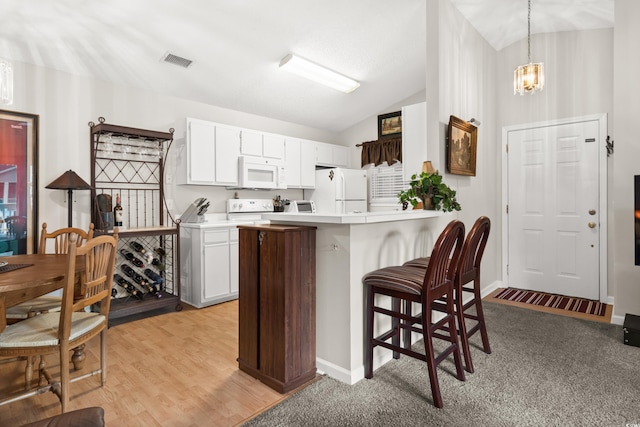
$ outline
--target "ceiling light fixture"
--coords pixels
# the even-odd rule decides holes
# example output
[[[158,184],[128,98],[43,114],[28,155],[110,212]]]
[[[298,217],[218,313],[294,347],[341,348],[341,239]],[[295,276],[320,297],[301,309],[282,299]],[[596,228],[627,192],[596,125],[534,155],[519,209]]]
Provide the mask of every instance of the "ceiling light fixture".
[[[360,86],[358,82],[354,80],[328,69],[302,58],[289,53],[281,61],[279,67],[285,70],[324,85],[343,92],[348,93],[352,92]]]
[[[541,91],[544,87],[544,63],[531,63],[531,0],[528,0],[528,37],[527,41],[528,49],[528,64],[519,66],[514,72],[514,94],[524,95],[524,93],[533,93],[537,91]]]
[[[0,102],[5,105],[9,105],[13,103],[13,68],[12,63],[6,60],[0,59]]]

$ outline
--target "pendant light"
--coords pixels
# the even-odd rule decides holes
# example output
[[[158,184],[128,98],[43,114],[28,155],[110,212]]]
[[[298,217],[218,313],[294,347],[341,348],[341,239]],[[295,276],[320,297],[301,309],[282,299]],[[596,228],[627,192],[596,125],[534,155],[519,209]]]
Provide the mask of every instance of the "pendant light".
[[[531,63],[531,0],[528,0],[528,36],[527,40],[528,52],[528,63],[524,65],[518,66],[514,73],[514,94],[524,95],[524,93],[532,93],[540,91],[544,88],[544,63]]]

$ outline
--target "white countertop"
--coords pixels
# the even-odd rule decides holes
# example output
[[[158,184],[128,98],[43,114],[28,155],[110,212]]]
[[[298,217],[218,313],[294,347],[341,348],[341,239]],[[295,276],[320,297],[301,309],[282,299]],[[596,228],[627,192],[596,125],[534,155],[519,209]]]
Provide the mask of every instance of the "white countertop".
[[[344,224],[362,224],[386,222],[420,219],[443,216],[445,212],[430,210],[408,210],[406,211],[387,211],[356,213],[352,213],[340,215],[336,214],[300,213],[271,213],[263,214],[262,218],[270,221],[279,223],[286,222],[311,223]]]
[[[278,212],[268,213],[262,214],[262,219],[270,222],[279,223],[285,222],[290,223],[335,224],[365,224],[408,220],[429,218],[443,216],[445,212],[430,210],[421,210],[396,211],[384,211],[357,213],[339,214],[297,213]],[[179,227],[196,228],[213,228],[234,227],[238,225],[254,224],[257,220],[227,220],[225,214],[209,214],[205,215],[204,222],[196,223],[181,223]]]
[[[214,213],[212,214],[207,214],[203,215],[203,222],[181,222],[179,227],[186,228],[196,228],[200,229],[205,228],[223,228],[235,227],[238,225],[249,224],[253,224],[257,221],[255,219],[245,220],[239,219],[231,220],[227,219],[227,215],[224,213]]]

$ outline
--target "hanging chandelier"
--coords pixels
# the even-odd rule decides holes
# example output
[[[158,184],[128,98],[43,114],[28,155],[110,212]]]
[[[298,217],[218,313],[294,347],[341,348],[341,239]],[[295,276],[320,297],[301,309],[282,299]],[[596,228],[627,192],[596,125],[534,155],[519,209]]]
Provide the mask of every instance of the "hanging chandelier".
[[[528,63],[524,65],[518,66],[514,72],[514,94],[524,95],[524,93],[532,93],[540,91],[544,88],[544,63],[531,63],[531,0],[528,0],[528,36],[527,40],[528,52]]]

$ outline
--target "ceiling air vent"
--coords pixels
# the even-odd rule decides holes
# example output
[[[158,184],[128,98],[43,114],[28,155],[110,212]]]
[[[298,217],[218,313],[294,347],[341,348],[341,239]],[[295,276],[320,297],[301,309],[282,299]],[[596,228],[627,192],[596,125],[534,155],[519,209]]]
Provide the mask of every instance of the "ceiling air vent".
[[[165,62],[180,66],[184,68],[188,68],[192,63],[192,60],[187,59],[170,53],[168,53],[161,59]]]

